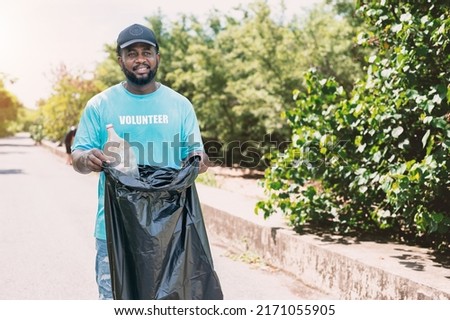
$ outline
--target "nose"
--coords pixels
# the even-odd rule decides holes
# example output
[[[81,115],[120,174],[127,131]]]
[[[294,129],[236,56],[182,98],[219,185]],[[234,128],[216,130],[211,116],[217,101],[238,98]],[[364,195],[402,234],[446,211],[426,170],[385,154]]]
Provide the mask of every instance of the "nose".
[[[141,62],[146,61],[146,57],[143,55],[145,54],[139,53],[136,58],[136,62]]]

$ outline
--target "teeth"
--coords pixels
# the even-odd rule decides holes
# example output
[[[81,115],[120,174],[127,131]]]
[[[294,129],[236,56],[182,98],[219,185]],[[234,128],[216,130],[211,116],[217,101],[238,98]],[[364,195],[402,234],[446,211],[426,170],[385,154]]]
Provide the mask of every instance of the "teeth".
[[[138,71],[145,71],[149,68],[144,66],[143,67],[139,67],[134,70]]]

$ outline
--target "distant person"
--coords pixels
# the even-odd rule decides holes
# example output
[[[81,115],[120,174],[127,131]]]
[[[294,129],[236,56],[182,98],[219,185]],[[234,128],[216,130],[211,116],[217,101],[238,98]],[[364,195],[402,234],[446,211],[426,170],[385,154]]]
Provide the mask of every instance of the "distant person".
[[[134,24],[120,32],[117,41],[117,59],[126,80],[110,87],[92,98],[87,104],[80,120],[72,151],[74,169],[80,173],[99,172],[98,205],[95,233],[97,254],[96,263],[96,273],[100,299],[112,299],[111,276],[107,248],[104,209],[105,185],[105,176],[102,163],[111,159],[102,152],[108,137],[106,126],[112,123],[117,134],[135,145],[139,145],[138,164],[143,165],[161,166],[180,169],[185,161],[196,154],[202,158],[199,170],[200,173],[207,170],[206,159],[197,119],[191,102],[179,93],[155,80],[160,61],[159,47],[153,31],[142,25]]]
[[[66,164],[71,165],[72,165],[72,161],[71,148],[76,134],[77,128],[76,126],[71,126],[69,130],[66,134],[64,138],[64,143],[66,151]]]

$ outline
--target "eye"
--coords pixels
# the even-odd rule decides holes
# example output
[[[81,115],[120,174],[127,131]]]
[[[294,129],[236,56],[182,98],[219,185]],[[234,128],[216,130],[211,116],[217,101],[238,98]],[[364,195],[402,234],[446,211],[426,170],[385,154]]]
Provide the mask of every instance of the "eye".
[[[137,53],[133,51],[131,51],[127,53],[127,57],[130,58],[135,58],[137,55]]]

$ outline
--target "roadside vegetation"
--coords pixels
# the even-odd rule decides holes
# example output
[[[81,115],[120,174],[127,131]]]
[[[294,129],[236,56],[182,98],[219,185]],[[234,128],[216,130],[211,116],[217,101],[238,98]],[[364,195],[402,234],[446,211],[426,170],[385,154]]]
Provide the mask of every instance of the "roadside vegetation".
[[[271,154],[271,164],[266,170],[264,184],[269,196],[258,204],[258,211],[268,216],[279,209],[288,216],[293,225],[300,231],[304,226],[312,226],[341,234],[382,235],[408,243],[418,243],[440,250],[448,250],[450,237],[450,152],[450,72],[450,3],[418,1],[382,1],[368,1],[359,7],[357,14],[366,20],[366,29],[358,35],[356,44],[372,49],[366,57],[368,65],[365,74],[350,91],[335,78],[325,76],[316,70],[307,72],[304,79],[305,89],[295,90],[296,107],[284,112],[284,116],[291,129],[291,142],[285,151]]]
[[[265,217],[280,211],[287,216],[295,229],[301,232],[307,227],[345,235],[382,235],[400,241],[425,245],[440,250],[448,250],[450,239],[450,181],[449,177],[450,113],[450,45],[450,4],[446,1],[374,1],[329,0],[309,11],[289,12],[272,10],[263,0],[256,0],[229,13],[212,12],[206,19],[185,15],[171,22],[160,12],[145,18],[159,39],[162,59],[158,74],[158,80],[187,96],[195,106],[206,148],[214,165],[265,170],[263,183],[268,199],[259,202],[256,211]],[[104,45],[109,56],[92,71],[70,71],[63,65],[54,71],[53,94],[41,101],[37,111],[26,110],[0,83],[0,136],[23,130],[30,131],[36,140],[45,138],[60,142],[69,127],[76,124],[87,101],[98,92],[122,80],[122,74],[117,64],[114,42]],[[204,177],[211,183],[215,183],[211,177]]]

